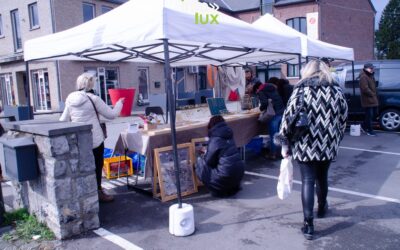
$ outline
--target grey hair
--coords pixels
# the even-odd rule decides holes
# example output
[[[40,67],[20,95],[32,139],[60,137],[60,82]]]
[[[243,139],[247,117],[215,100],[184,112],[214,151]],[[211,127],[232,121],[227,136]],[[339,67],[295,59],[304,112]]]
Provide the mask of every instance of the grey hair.
[[[318,77],[320,82],[324,80],[330,83],[334,82],[333,81],[333,78],[329,68],[325,63],[319,60],[311,60],[311,61],[307,63],[303,69],[301,71],[303,80],[304,79],[315,77]]]
[[[85,72],[78,77],[76,82],[76,86],[78,90],[82,90],[89,91],[93,89],[96,81],[96,77],[93,73]]]

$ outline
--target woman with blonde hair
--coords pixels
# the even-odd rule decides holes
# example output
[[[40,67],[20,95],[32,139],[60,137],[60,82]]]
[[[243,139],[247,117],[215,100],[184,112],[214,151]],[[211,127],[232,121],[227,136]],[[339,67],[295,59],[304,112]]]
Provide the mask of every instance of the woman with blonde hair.
[[[61,121],[83,122],[92,124],[93,153],[95,162],[95,167],[99,199],[100,202],[109,202],[113,200],[113,196],[105,194],[101,187],[102,170],[104,157],[104,144],[105,136],[101,127],[99,117],[100,115],[107,119],[114,119],[120,114],[123,104],[125,98],[121,98],[116,104],[114,108],[110,108],[99,96],[95,95],[93,90],[96,79],[95,75],[88,73],[82,73],[77,79],[76,85],[77,91],[71,93],[67,98],[65,104],[65,108],[59,120]]]
[[[318,201],[318,205],[317,216],[320,218],[324,217],[327,211],[328,175],[328,171],[331,161],[336,156],[339,145],[344,135],[345,125],[347,117],[347,104],[341,88],[333,79],[328,66],[323,62],[319,60],[312,60],[303,68],[302,73],[303,79],[295,86],[284,113],[279,133],[275,135],[275,143],[282,145],[282,156],[287,158],[290,154],[300,168],[302,183],[302,193],[301,191],[304,220],[304,225],[302,231],[306,239],[311,240],[314,234],[313,214],[314,198],[314,184],[316,184],[316,190]],[[300,117],[307,124],[300,134],[296,123]]]

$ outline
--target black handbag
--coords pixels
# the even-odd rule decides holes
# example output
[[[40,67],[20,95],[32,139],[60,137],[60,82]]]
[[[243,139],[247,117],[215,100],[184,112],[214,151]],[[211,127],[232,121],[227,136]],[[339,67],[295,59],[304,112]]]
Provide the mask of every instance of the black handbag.
[[[297,106],[295,114],[289,119],[288,130],[288,136],[291,142],[296,141],[300,139],[309,129],[309,120],[306,112],[304,106],[304,87],[300,87],[301,94],[300,97],[299,105]]]

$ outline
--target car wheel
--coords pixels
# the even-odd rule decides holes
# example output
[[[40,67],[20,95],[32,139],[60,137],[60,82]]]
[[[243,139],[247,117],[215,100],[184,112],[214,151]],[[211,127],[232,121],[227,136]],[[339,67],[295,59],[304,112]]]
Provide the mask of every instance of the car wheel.
[[[400,126],[400,111],[395,109],[389,109],[383,111],[380,116],[380,125],[384,130],[391,131],[395,131],[399,130]]]

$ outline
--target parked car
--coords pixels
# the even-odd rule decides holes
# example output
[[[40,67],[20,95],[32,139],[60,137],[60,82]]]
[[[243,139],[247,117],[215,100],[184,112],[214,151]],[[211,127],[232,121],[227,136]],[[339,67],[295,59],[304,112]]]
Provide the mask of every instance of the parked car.
[[[400,60],[377,60],[373,61],[369,61],[375,66],[375,77],[377,85],[379,104],[377,121],[382,129],[389,131],[396,131],[400,130]],[[351,63],[339,65],[336,70],[340,84],[344,90],[349,108],[349,118],[355,120],[362,120],[364,111],[361,106],[359,83],[359,76],[364,64],[368,61],[357,61],[354,66],[354,75],[355,79],[353,83],[353,79],[352,68]]]

